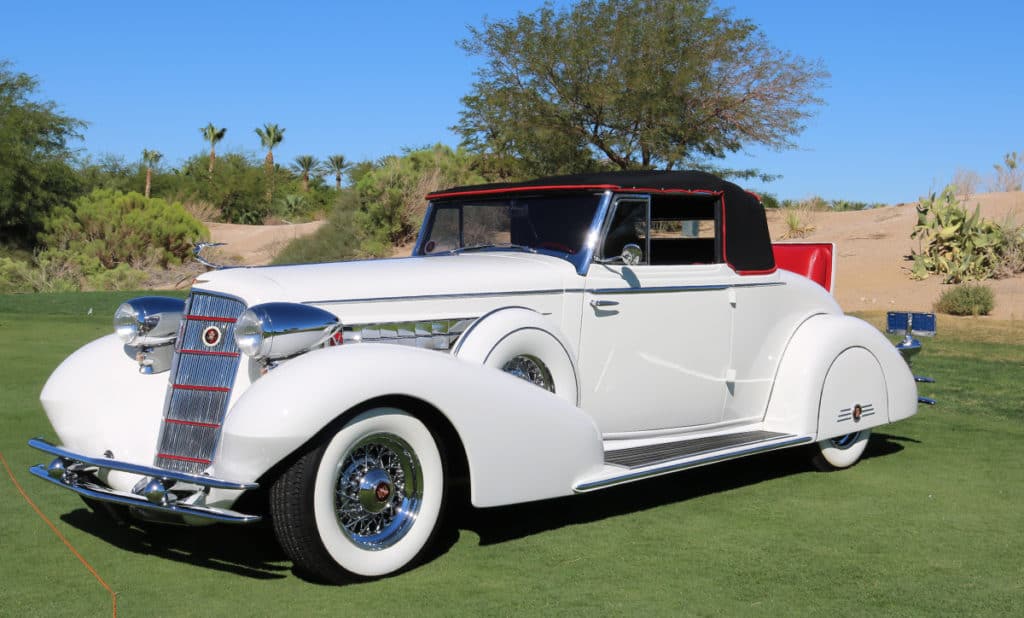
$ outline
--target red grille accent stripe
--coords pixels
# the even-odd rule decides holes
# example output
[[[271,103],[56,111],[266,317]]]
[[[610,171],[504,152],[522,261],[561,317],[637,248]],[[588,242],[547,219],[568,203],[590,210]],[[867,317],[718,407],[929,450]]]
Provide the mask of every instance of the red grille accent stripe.
[[[184,461],[195,463],[205,464],[209,464],[212,462],[210,460],[180,456],[162,453],[158,453],[157,457],[165,459]]]
[[[182,384],[174,384],[173,388],[177,389],[205,391],[222,392],[228,392],[231,390],[226,387],[220,387],[196,385]]]
[[[238,357],[240,354],[236,352],[218,351],[188,349],[182,349],[179,353],[188,354],[216,356]]]
[[[236,318],[222,317],[211,316],[195,315],[191,314],[185,316],[186,319],[193,320],[197,320],[219,322],[234,323],[238,320]]]
[[[211,428],[215,429],[220,427],[219,424],[199,422],[174,419],[167,418],[164,422],[184,425],[202,427],[207,428]]]

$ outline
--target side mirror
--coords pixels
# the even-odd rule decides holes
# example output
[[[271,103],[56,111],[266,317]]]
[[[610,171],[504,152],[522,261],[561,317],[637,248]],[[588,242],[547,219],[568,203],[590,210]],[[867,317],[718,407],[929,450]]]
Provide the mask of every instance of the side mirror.
[[[641,247],[634,243],[628,243],[623,248],[620,257],[624,265],[638,265],[642,260],[643,256]]]

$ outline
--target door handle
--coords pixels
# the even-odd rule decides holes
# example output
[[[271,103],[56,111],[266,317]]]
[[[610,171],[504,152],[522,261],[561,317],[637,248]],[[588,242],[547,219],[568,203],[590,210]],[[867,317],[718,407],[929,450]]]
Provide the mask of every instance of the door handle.
[[[619,304],[618,301],[608,300],[598,300],[594,299],[589,302],[590,306],[594,308],[600,308],[616,306]]]

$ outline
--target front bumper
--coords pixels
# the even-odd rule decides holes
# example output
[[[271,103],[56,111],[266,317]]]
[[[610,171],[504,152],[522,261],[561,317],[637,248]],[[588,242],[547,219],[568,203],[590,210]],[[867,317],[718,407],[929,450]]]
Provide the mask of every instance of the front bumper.
[[[28,441],[29,446],[56,457],[48,466],[37,465],[28,469],[33,475],[92,499],[175,516],[186,516],[226,523],[251,523],[259,521],[262,517],[206,505],[181,501],[170,491],[178,482],[198,487],[198,495],[213,489],[244,491],[257,489],[259,484],[238,482],[109,459],[90,457],[74,453],[40,438]],[[145,477],[132,492],[120,491],[107,486],[98,480],[96,473],[102,470],[115,470]]]

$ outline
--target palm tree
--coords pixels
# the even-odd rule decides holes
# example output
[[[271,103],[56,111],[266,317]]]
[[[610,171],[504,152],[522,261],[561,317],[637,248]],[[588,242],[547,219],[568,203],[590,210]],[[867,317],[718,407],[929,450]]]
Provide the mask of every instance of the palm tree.
[[[268,173],[273,170],[274,161],[272,152],[273,148],[280,144],[283,140],[285,129],[281,128],[276,124],[272,123],[265,123],[262,129],[256,127],[255,132],[260,138],[262,146],[267,149],[267,154],[265,158],[265,163]]]
[[[226,132],[226,128],[222,128],[218,129],[213,123],[208,123],[208,125],[199,129],[205,140],[210,143],[210,151],[208,172],[212,174],[214,167],[216,155],[215,150],[215,145],[224,138]]]
[[[300,174],[302,182],[303,192],[309,193],[309,177],[311,173],[319,173],[321,170],[321,162],[315,157],[311,155],[300,155],[295,158],[293,164],[289,167],[295,172]]]
[[[146,177],[144,194],[147,199],[150,198],[152,179],[152,168],[158,164],[163,155],[159,151],[155,150],[143,149],[142,156],[143,161],[146,166]]]
[[[336,189],[340,191],[341,185],[341,179],[343,174],[353,167],[353,163],[347,160],[344,155],[338,154],[329,157],[326,162],[326,169],[329,173],[334,174],[336,181]]]

